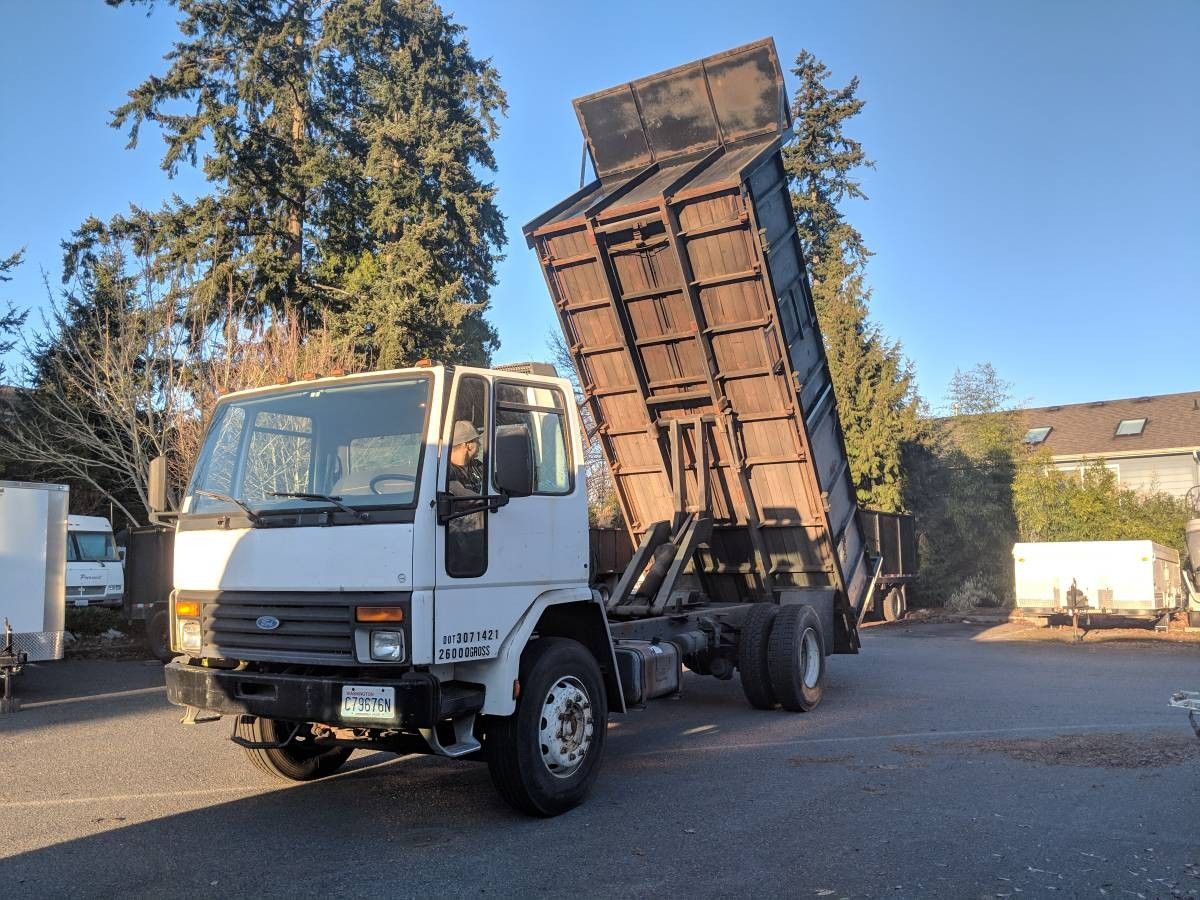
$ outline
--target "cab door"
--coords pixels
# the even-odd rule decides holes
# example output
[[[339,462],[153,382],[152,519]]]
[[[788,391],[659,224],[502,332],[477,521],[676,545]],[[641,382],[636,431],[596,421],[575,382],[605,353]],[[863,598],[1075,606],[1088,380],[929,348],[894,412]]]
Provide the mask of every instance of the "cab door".
[[[438,525],[433,664],[464,662],[495,657],[510,630],[540,594],[559,588],[587,586],[588,537],[585,489],[577,474],[580,446],[570,427],[563,386],[479,369],[457,369],[444,427],[438,480],[444,522]],[[504,499],[493,484],[495,428],[523,428],[530,435],[535,465],[534,494]],[[462,447],[475,435],[478,445],[468,454]]]

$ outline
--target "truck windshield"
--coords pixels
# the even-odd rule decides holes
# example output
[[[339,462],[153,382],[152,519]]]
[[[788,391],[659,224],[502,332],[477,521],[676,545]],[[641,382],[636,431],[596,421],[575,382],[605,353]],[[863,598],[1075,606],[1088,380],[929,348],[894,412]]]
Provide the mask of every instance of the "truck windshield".
[[[113,534],[106,532],[82,532],[74,531],[69,533],[69,537],[67,550],[69,562],[115,562],[119,559]]]
[[[415,376],[389,381],[324,387],[309,385],[299,390],[235,400],[219,405],[182,505],[184,514],[237,513],[239,509],[226,501],[196,493],[203,489],[239,499],[261,515],[339,507],[335,503],[278,494],[328,495],[353,509],[414,506],[432,383],[427,376]]]

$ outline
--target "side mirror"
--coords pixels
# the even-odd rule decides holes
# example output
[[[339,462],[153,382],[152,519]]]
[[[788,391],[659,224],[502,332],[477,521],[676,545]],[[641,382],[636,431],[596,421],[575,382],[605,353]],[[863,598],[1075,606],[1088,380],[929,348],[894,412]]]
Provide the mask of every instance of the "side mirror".
[[[497,489],[511,497],[525,497],[533,493],[536,486],[536,478],[532,439],[527,426],[522,424],[496,426],[494,445],[494,481]]]
[[[147,491],[151,513],[160,514],[169,511],[167,492],[167,461],[165,456],[158,456],[151,461],[149,468]]]

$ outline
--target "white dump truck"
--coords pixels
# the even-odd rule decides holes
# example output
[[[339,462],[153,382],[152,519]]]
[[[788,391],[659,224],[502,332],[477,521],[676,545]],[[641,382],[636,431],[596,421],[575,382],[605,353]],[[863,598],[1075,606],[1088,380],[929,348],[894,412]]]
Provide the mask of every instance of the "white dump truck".
[[[356,748],[485,760],[502,797],[526,813],[553,816],[580,802],[599,772],[609,718],[680,692],[682,667],[720,679],[738,678],[751,706],[811,711],[823,697],[827,655],[859,651],[857,625],[873,581],[779,150],[790,126],[783,78],[772,42],[764,41],[576,101],[599,179],[525,227],[544,272],[617,488],[634,551],[623,568],[591,558],[580,416],[570,382],[540,364],[494,369],[437,365],[309,380],[235,393],[220,399],[178,514],[169,623],[175,659],[166,669],[169,700],[186,708],[185,722],[232,716],[234,738],[261,770],[302,781],[334,772]],[[165,509],[164,462],[158,460],[150,491],[155,507]]]

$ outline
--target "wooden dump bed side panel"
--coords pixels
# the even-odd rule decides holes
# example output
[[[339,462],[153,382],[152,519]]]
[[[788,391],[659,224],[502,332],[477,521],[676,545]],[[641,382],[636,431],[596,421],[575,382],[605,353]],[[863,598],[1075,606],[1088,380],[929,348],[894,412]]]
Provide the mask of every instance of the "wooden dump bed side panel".
[[[674,419],[681,424],[683,497],[689,509],[704,501],[716,521],[711,544],[697,555],[708,589],[722,599],[749,598],[792,587],[833,586],[855,606],[866,589],[867,565],[842,438],[776,137],[686,159],[667,168],[655,164],[626,178],[597,183],[558,215],[547,214],[526,230],[541,263],[588,401],[593,409],[627,523],[637,540],[655,521],[670,520],[676,507],[667,431]],[[707,499],[697,478],[698,439],[708,446]]]

